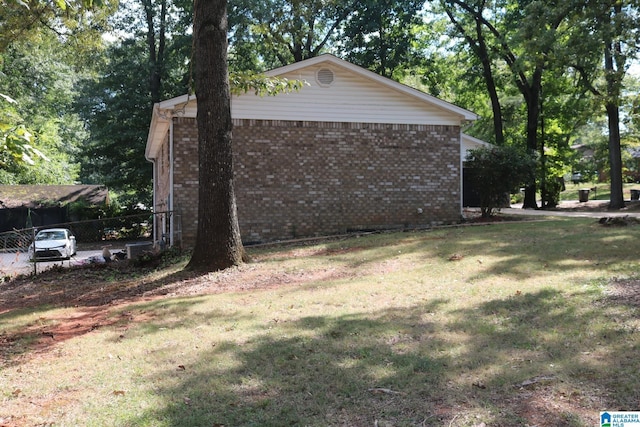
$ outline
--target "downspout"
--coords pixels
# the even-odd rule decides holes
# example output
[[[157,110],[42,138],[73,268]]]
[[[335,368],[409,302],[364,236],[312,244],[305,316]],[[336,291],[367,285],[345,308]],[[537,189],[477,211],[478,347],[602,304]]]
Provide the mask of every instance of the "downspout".
[[[158,240],[157,215],[157,191],[156,187],[157,169],[156,157],[151,157],[149,152],[147,151],[149,146],[149,141],[151,138],[151,134],[150,132],[147,142],[147,148],[145,151],[145,156],[146,160],[152,163],[152,203],[153,221],[153,225],[154,235],[152,236],[154,248]],[[153,109],[151,124],[151,129],[153,129],[154,123],[157,119],[156,120],[156,115],[158,108],[157,104],[154,104]]]
[[[175,238],[174,219],[175,215],[174,208],[174,125],[173,116],[171,116],[169,126],[169,198],[167,210],[168,210],[170,216],[169,247],[173,247],[175,243]]]
[[[465,157],[464,152],[463,135],[465,131],[472,127],[474,121],[470,120],[461,120],[459,141],[460,143],[460,205],[460,214],[462,219],[464,212],[464,163]]]
[[[463,132],[461,128],[459,138],[459,161],[460,163],[459,168],[460,184],[459,182],[460,188],[460,195],[459,199],[460,209],[460,215],[462,218],[464,210],[464,177],[464,160],[463,153],[464,149],[463,138]]]
[[[152,163],[152,174],[153,178],[152,185],[153,189],[152,198],[153,214],[153,218],[154,242],[153,241],[154,247],[159,240],[158,237],[157,217],[158,212],[156,212],[157,208],[156,181],[157,176],[156,165],[156,158],[148,158],[146,159]]]

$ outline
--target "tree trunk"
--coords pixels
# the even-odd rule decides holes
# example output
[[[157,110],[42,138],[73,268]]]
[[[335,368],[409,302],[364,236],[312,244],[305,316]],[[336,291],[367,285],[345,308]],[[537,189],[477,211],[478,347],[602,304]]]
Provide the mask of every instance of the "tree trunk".
[[[622,173],[621,145],[619,111],[621,88],[626,61],[619,41],[613,41],[610,33],[605,33],[605,74],[607,99],[605,105],[608,121],[609,137],[608,141],[610,174],[610,209],[620,209],[625,207],[623,192]],[[613,26],[616,17],[622,15],[622,6],[620,1],[613,5],[612,16],[608,17],[609,25]]]
[[[496,145],[501,146],[505,144],[501,106],[494,77],[492,70],[492,61],[483,31],[481,15],[476,14],[472,15],[475,23],[475,38],[468,34],[467,30],[455,17],[450,7],[444,2],[443,5],[450,21],[463,36],[481,63],[483,78],[490,98],[493,116],[493,120]]]
[[[199,158],[199,198],[197,236],[192,258],[186,268],[199,271],[216,271],[243,263],[244,253],[239,231],[233,182],[232,141],[232,126],[230,106],[230,92],[227,63],[227,0],[194,0],[195,76],[197,103],[197,115]]]
[[[501,146],[505,144],[501,106],[492,70],[491,61],[488,48],[482,32],[482,26],[480,21],[476,19],[477,50],[477,54],[481,61],[485,83],[490,97],[493,115],[493,120],[496,145]]]
[[[145,17],[147,26],[147,45],[149,56],[149,85],[152,105],[160,101],[162,97],[161,93],[165,43],[166,33],[166,12],[167,14],[166,0],[162,0],[161,5],[160,26],[158,36],[158,42],[156,42],[156,36],[154,18],[155,18],[153,5],[151,0],[143,0],[142,2],[145,13]]]
[[[537,135],[540,116],[540,97],[542,74],[542,67],[537,67],[533,75],[529,86],[524,90],[521,89],[527,104],[527,123],[526,128],[527,150],[531,153],[536,153],[538,146],[538,135]],[[525,188],[525,196],[523,204],[523,208],[528,209],[538,209],[536,198],[537,190],[536,182],[533,182]]]
[[[621,148],[620,138],[619,111],[617,104],[609,102],[606,105],[606,109],[608,120],[609,138],[608,142],[609,154],[610,176],[610,209],[620,209],[625,207],[623,192],[622,171]]]

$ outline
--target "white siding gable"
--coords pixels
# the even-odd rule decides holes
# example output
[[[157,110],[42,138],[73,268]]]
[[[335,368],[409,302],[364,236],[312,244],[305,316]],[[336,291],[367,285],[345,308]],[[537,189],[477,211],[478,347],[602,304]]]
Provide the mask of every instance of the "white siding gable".
[[[303,80],[309,84],[299,91],[281,95],[259,97],[251,93],[233,97],[231,102],[233,119],[248,119],[308,121],[377,123],[408,124],[460,125],[464,118],[418,98],[413,97],[333,63],[322,62],[277,76],[295,80]],[[333,82],[327,86],[318,82],[317,74],[319,70],[330,70],[333,74]]]

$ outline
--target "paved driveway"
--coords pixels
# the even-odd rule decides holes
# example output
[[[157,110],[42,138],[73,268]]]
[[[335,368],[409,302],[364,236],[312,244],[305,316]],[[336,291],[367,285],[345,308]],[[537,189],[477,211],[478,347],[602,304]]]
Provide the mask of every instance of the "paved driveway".
[[[13,276],[23,274],[32,274],[34,271],[34,264],[29,261],[27,252],[14,252],[12,253],[0,253],[0,275],[5,276]],[[78,265],[89,263],[91,259],[98,258],[102,258],[102,249],[96,249],[94,250],[79,250],[76,255],[69,260],[63,260],[43,262],[36,263],[35,268],[40,272],[57,265],[67,266]],[[110,248],[111,252],[114,253],[124,249]]]
[[[500,210],[500,214],[511,215],[548,216],[573,217],[600,218],[607,217],[622,217],[627,216],[640,218],[640,202],[626,202],[627,206],[620,210],[607,210],[609,202],[600,200],[586,201],[588,202],[568,201],[562,201],[556,209],[548,210],[522,209],[522,205],[512,205],[511,208],[504,208]]]

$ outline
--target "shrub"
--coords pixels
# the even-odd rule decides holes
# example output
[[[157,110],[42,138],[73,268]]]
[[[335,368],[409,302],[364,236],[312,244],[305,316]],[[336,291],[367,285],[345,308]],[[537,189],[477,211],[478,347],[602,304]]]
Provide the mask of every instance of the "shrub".
[[[535,174],[536,162],[534,157],[514,147],[502,146],[503,147],[493,146],[475,149],[470,151],[466,159],[468,168],[472,170],[477,182],[476,190],[480,199],[482,217],[489,217],[493,215],[510,193],[516,193],[520,187],[527,185],[535,180]]]

